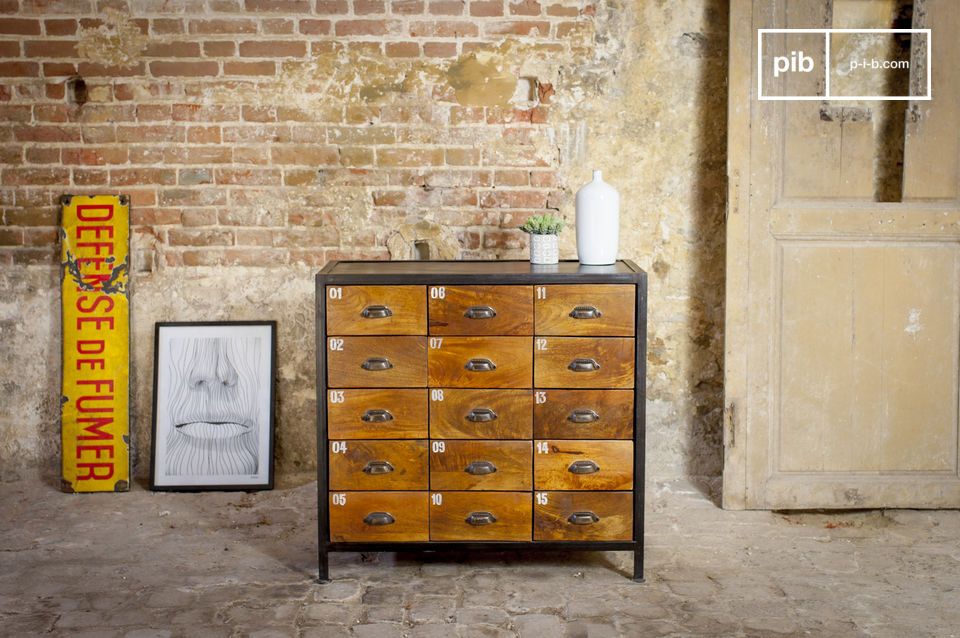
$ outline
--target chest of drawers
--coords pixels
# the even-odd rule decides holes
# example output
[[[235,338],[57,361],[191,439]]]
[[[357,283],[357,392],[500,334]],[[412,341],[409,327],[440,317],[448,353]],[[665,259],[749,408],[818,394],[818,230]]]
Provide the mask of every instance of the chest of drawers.
[[[319,579],[329,580],[328,553],[337,551],[628,550],[634,552],[634,580],[642,580],[646,305],[646,274],[631,262],[585,267],[573,261],[542,267],[519,261],[477,262],[331,262],[317,276],[318,489]]]

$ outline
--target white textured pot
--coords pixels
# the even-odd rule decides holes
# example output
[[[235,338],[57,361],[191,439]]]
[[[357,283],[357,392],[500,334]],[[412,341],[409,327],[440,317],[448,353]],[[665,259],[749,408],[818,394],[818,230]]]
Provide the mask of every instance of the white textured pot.
[[[620,196],[615,188],[603,181],[601,171],[594,169],[592,181],[581,188],[576,195],[576,229],[578,258],[582,265],[603,265],[612,264],[617,260],[619,239],[619,218]]]
[[[530,234],[530,262],[533,264],[557,264],[559,257],[558,236],[554,235]]]

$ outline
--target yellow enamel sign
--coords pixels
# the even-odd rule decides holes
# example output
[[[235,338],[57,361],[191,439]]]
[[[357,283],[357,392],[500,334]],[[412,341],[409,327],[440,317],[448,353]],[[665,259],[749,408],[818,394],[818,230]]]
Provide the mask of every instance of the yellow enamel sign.
[[[128,275],[129,271],[129,207],[127,196],[65,196],[62,201],[61,244],[61,272],[63,334],[61,418],[62,455],[62,489],[77,492],[124,491],[129,490],[129,403],[128,399],[129,329]]]

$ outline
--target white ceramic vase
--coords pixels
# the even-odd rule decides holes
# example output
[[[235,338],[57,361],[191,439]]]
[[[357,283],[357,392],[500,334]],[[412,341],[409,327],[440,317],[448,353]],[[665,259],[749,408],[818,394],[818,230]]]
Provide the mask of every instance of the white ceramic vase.
[[[558,236],[549,234],[530,234],[530,262],[533,264],[558,264],[559,255]]]
[[[582,187],[576,194],[576,229],[578,258],[582,265],[605,265],[612,264],[617,260],[619,239],[619,216],[620,196],[615,188],[603,181],[601,171],[594,169],[592,181]]]

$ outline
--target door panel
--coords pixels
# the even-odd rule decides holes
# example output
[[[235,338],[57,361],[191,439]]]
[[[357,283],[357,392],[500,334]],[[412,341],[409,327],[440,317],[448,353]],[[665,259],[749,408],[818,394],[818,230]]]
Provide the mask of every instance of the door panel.
[[[757,101],[757,28],[891,28],[890,24],[869,23],[884,12],[873,3],[869,17],[857,12],[867,4],[844,0],[799,3],[782,0],[733,0],[731,11],[726,310],[724,507],[733,508],[959,507],[958,428],[960,337],[960,149],[960,80],[951,65],[960,50],[960,14],[943,2],[925,2],[925,11],[914,11],[914,28],[933,28],[933,100],[912,102],[907,110],[903,147],[902,202],[880,202],[875,182],[879,158],[877,144],[880,101]],[[781,40],[763,38],[766,54],[789,53]],[[914,65],[911,73],[926,73],[924,68]]]

